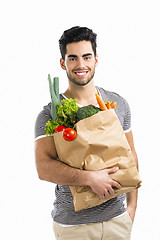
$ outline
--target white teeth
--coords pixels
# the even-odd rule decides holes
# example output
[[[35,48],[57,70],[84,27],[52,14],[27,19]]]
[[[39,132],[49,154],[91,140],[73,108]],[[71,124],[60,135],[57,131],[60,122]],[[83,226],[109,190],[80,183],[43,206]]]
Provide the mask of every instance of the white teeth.
[[[76,72],[76,74],[81,76],[86,74],[86,72]]]

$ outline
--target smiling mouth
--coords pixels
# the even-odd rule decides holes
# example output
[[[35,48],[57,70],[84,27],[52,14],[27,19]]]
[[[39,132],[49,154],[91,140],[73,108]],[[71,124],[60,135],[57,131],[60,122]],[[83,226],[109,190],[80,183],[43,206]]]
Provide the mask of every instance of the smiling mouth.
[[[87,71],[75,71],[74,73],[78,76],[83,76],[87,74],[88,73],[88,69]]]

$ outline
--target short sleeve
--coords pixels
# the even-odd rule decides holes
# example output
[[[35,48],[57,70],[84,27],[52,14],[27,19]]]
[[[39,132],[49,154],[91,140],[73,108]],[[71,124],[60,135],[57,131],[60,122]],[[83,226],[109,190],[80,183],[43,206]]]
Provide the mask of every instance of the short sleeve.
[[[124,113],[125,113],[124,117],[123,128],[125,132],[129,132],[131,129],[131,111],[128,103],[123,97],[124,107]]]
[[[35,140],[36,140],[41,137],[45,136],[45,126],[48,121],[51,120],[50,107],[50,105],[48,105],[44,107],[42,111],[38,114],[35,124]]]

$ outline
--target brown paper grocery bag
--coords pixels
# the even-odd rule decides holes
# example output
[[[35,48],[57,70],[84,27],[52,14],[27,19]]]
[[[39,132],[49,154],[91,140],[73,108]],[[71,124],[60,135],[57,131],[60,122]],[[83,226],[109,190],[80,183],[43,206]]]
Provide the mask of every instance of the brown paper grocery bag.
[[[78,122],[75,126],[77,132],[77,136],[75,140],[70,142],[65,140],[62,135],[62,132],[54,134],[54,139],[58,156],[60,160],[73,167],[85,170],[91,170],[93,171],[118,166],[119,170],[115,173],[110,175],[113,179],[121,184],[122,188],[119,190],[115,190],[115,195],[104,199],[100,199],[97,194],[94,193],[89,186],[70,186],[71,191],[73,196],[73,200],[75,211],[78,211],[96,206],[110,199],[139,187],[141,182],[131,150],[122,127],[116,114],[114,110],[110,109],[98,113],[88,118],[82,120]]]

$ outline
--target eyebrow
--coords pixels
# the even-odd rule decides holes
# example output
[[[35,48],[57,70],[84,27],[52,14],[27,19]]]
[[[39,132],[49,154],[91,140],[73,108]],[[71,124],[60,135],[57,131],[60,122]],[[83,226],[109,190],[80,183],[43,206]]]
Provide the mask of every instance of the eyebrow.
[[[87,54],[83,54],[82,57],[91,56],[92,56],[92,53],[85,53]]]
[[[71,57],[76,58],[79,56],[72,54],[71,54],[67,56],[69,57],[67,58],[73,58]],[[90,56],[94,55],[91,53],[85,53],[87,54],[83,54],[82,57]]]

